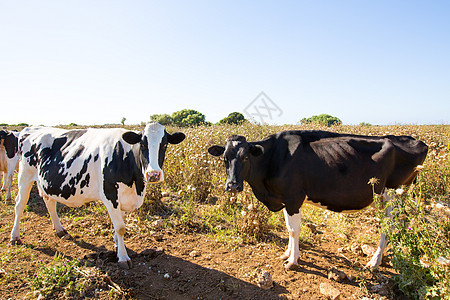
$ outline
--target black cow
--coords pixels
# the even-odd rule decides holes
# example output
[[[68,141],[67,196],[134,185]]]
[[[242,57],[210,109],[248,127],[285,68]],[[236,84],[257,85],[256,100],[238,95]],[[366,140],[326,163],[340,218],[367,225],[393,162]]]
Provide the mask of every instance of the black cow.
[[[373,177],[377,179],[374,189],[377,194],[383,194],[387,198],[386,188],[397,188],[402,185],[410,185],[415,179],[428,151],[427,145],[409,136],[366,136],[334,133],[325,131],[283,131],[256,142],[247,142],[245,137],[235,135],[228,138],[224,147],[216,145],[209,148],[208,152],[215,156],[223,155],[227,173],[226,190],[234,192],[243,191],[243,181],[248,181],[256,197],[272,211],[278,211],[283,209],[289,234],[289,247],[281,258],[288,259],[286,268],[295,268],[299,257],[300,208],[305,201],[335,212],[348,212],[360,210],[370,205],[373,201],[373,187],[368,183]],[[386,236],[382,233],[379,247],[367,267],[379,267],[387,243]]]

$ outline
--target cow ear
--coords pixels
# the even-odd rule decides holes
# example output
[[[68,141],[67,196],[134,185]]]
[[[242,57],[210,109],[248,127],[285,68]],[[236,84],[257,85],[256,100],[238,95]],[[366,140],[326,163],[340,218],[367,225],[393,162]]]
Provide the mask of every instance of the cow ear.
[[[256,157],[264,153],[264,147],[260,145],[250,145],[249,150],[250,154],[251,154]]]
[[[140,132],[139,134],[131,131],[126,131],[122,136],[122,137],[124,140],[126,142],[130,144],[136,144],[140,142],[142,137],[142,135]]]
[[[225,148],[221,146],[217,145],[215,145],[208,148],[208,151],[211,155],[215,156],[219,156],[223,154],[225,150]]]
[[[177,144],[181,142],[185,139],[185,134],[181,132],[175,132],[172,134],[166,133],[167,135],[168,142],[171,144]]]

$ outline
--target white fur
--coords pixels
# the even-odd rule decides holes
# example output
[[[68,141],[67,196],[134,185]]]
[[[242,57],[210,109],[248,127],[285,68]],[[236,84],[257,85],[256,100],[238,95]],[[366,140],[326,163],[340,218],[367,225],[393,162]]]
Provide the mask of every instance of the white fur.
[[[289,235],[289,240],[288,247],[282,258],[287,259],[287,266],[293,266],[298,264],[299,254],[299,238],[301,222],[301,216],[300,212],[291,216],[287,213],[286,209],[283,209],[284,217],[285,217],[286,225]]]

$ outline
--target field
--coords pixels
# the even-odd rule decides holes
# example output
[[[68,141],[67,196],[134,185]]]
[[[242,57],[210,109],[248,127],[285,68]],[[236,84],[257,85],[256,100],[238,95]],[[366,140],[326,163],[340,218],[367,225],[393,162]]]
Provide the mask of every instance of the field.
[[[225,125],[190,128],[168,128],[169,132],[181,130],[188,136],[182,144],[169,146],[164,166],[165,183],[148,186],[146,200],[141,208],[127,216],[125,242],[134,266],[129,271],[118,268],[115,259],[112,225],[105,209],[100,203],[93,203],[79,208],[57,207],[62,223],[72,237],[59,239],[54,233],[45,205],[34,187],[21,223],[22,246],[9,245],[9,236],[14,220],[14,205],[4,201],[4,192],[0,204],[0,299],[76,299],[80,298],[109,299],[328,299],[323,290],[327,286],[333,286],[343,299],[450,299],[450,208],[450,127],[401,125],[393,126],[342,126],[323,128],[314,125],[302,126],[261,126],[246,124],[240,126]],[[392,191],[395,220],[390,221],[373,207],[355,214],[337,214],[307,205],[302,208],[302,230],[300,240],[300,268],[286,272],[279,257],[287,245],[288,237],[281,212],[271,213],[253,196],[248,185],[241,194],[233,195],[224,192],[225,172],[222,160],[208,155],[206,149],[212,144],[222,144],[230,134],[243,134],[251,141],[285,129],[325,129],[340,132],[371,135],[406,134],[422,140],[429,145],[429,153],[415,185],[402,191]],[[390,242],[383,265],[378,270],[372,271],[363,268],[370,258],[370,252],[378,246],[380,228],[389,229]],[[264,271],[273,279],[273,286],[267,281],[261,281],[261,275]],[[345,274],[342,279],[329,277],[340,272]],[[17,178],[13,185],[13,198],[17,192]]]

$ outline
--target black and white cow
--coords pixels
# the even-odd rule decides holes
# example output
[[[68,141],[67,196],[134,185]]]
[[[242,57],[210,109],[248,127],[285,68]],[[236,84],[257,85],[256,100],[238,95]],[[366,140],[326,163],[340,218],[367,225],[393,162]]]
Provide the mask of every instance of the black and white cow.
[[[402,185],[410,185],[415,180],[421,165],[425,160],[428,148],[424,143],[408,136],[382,136],[378,137],[341,134],[323,131],[283,131],[256,142],[248,142],[244,136],[232,136],[227,139],[225,147],[216,145],[209,148],[208,152],[215,156],[223,155],[227,173],[226,190],[231,191],[243,191],[243,180],[249,183],[256,197],[272,211],[283,210],[289,235],[289,246],[282,258],[287,260],[286,268],[291,269],[297,266],[299,257],[300,209],[303,203],[307,202],[337,212],[348,212],[360,210],[370,205],[373,201],[373,193],[372,186],[368,184],[370,179],[377,178],[377,183],[374,187],[376,194],[383,194],[387,201],[386,188],[397,188]],[[380,265],[387,242],[386,236],[382,233],[379,247],[367,266],[373,268]]]
[[[67,234],[60,222],[56,212],[56,201],[72,207],[99,199],[106,207],[114,227],[115,233],[114,239],[116,244],[119,266],[126,268],[131,267],[131,262],[126,250],[123,238],[125,233],[124,212],[131,211],[142,206],[147,182],[157,183],[164,180],[162,167],[168,143],[177,144],[184,140],[185,135],[179,131],[169,135],[161,124],[154,122],[147,124],[142,132],[129,131],[122,129],[99,129],[67,130],[44,127],[26,127],[19,135],[19,152],[21,157],[18,176],[19,190],[16,201],[14,226],[11,233],[11,243],[20,243],[19,223],[29,196],[30,190],[34,181],[43,197],[58,237]]]
[[[6,202],[11,201],[11,189],[13,178],[14,172],[18,167],[19,156],[18,155],[18,138],[19,132],[0,130],[0,170],[3,174],[3,183],[1,191],[6,191]]]

